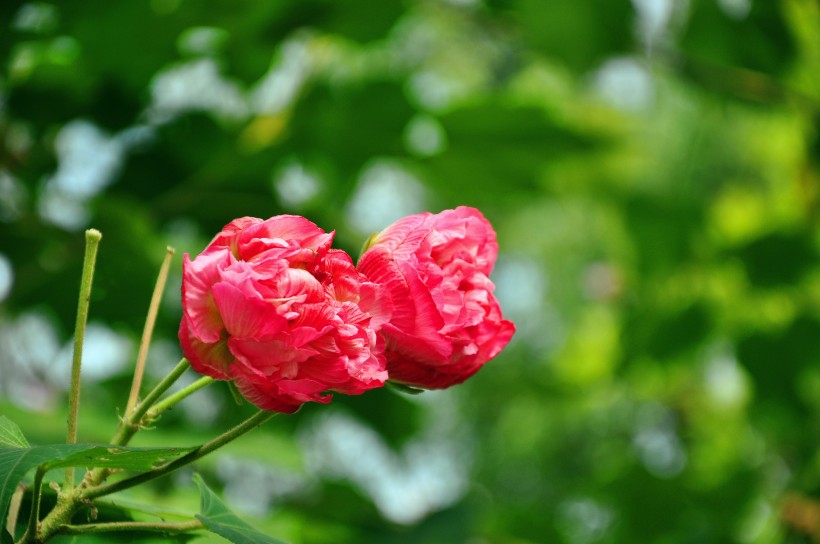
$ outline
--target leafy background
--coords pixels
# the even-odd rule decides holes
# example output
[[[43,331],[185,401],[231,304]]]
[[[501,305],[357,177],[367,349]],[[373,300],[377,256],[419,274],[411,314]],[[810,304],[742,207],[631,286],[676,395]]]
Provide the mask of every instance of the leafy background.
[[[820,534],[820,231],[818,227],[820,136],[820,7],[815,0],[475,0],[363,1],[296,0],[212,2],[188,0],[0,2],[0,411],[19,424],[34,445],[62,441],[71,329],[82,257],[82,230],[90,225],[104,232],[92,301],[80,430],[83,441],[107,441],[122,407],[150,293],[166,244],[179,252],[149,358],[149,380],[156,380],[178,360],[180,254],[199,252],[217,231],[234,217],[300,213],[336,235],[337,245],[355,254],[366,236],[405,214],[465,204],[480,207],[497,229],[502,251],[494,277],[505,312],[519,327],[510,348],[462,387],[410,398],[385,389],[281,417],[196,468],[233,508],[270,535],[295,543],[379,542],[560,543],[808,542]],[[217,385],[200,392],[135,441],[135,446],[188,446],[205,440],[250,413]],[[125,497],[175,511],[197,512],[198,494],[189,471]]]

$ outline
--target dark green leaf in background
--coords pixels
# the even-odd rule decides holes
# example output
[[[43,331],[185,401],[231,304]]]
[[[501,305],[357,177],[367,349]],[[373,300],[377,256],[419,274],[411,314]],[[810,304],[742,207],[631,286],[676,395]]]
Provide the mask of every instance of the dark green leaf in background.
[[[757,71],[772,75],[780,75],[788,70],[794,58],[796,47],[785,17],[785,2],[753,2],[722,5],[716,0],[695,0],[690,5],[689,19],[680,43],[684,52],[697,60],[715,64]],[[732,14],[732,7],[739,11]]]
[[[555,0],[548,2],[536,0],[490,0],[489,5],[498,9],[503,16],[512,20],[521,31],[525,42],[547,58],[556,60],[576,72],[582,73],[595,68],[609,56],[629,53],[633,46],[634,29],[633,24],[634,7],[628,0],[593,0],[581,2],[570,0]]]

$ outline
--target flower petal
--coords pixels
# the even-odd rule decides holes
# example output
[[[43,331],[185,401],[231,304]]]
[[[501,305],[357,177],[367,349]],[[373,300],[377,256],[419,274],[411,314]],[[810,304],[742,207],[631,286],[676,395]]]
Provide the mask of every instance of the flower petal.
[[[332,395],[318,395],[292,394],[288,391],[282,391],[276,384],[252,382],[242,376],[235,376],[235,382],[238,389],[247,400],[261,409],[283,413],[295,413],[304,402],[312,401],[327,405],[332,399]]]
[[[196,372],[210,376],[216,379],[226,380],[230,378],[228,370],[235,360],[233,355],[228,348],[227,343],[224,339],[214,343],[203,343],[191,333],[188,319],[183,315],[178,335],[184,355]]]
[[[214,248],[225,247],[236,257],[238,257],[238,253],[237,249],[239,237],[243,231],[251,226],[263,222],[260,218],[246,216],[232,221],[222,229],[220,233],[215,236],[208,246],[206,251]]]
[[[183,273],[182,298],[184,314],[187,316],[192,334],[203,342],[209,343],[216,342],[219,338],[224,326],[214,301],[211,289],[221,278],[221,271],[231,263],[231,253],[226,249],[218,249],[213,251],[201,254],[191,261],[187,253],[183,258]]]
[[[213,296],[215,304],[218,309],[225,327],[230,335],[234,338],[252,338],[257,341],[262,341],[272,338],[286,326],[287,320],[277,313],[275,305],[262,299],[255,293],[226,282],[220,282],[212,287]]]
[[[268,247],[292,240],[297,241],[300,248],[305,248],[317,252],[323,252],[328,249],[335,233],[327,233],[312,222],[301,216],[287,215],[280,215],[251,226],[242,233],[239,239],[239,247],[240,255],[244,260],[248,260]]]
[[[428,212],[412,215],[398,220],[380,232],[374,240],[374,245],[389,249],[396,258],[404,258],[417,251],[430,231],[429,222],[433,215]]]

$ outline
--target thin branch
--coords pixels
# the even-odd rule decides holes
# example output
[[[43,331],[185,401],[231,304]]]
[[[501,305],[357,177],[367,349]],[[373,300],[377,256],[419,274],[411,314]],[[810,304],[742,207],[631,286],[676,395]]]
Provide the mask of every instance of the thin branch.
[[[102,236],[97,229],[88,229],[85,233],[85,249],[76,321],[69,402],[69,413],[67,423],[67,444],[76,444],[78,436],[77,429],[80,389],[80,379],[83,344],[89,308],[91,290],[98,247]],[[74,484],[74,467],[65,469],[65,488],[70,489]]]
[[[111,445],[126,446],[135,433],[139,430],[145,415],[154,404],[179,378],[191,365],[184,357],[159,384],[152,389],[144,399],[129,413],[122,417],[115,433],[111,440]],[[95,468],[87,473],[81,487],[92,487],[100,484],[111,473],[110,469],[102,468]]]
[[[77,535],[124,531],[143,531],[158,532],[166,534],[173,534],[184,533],[205,528],[203,524],[200,520],[192,520],[184,522],[115,522],[97,523],[78,525],[64,525],[59,528],[57,534]]]
[[[165,256],[160,269],[150,303],[139,348],[132,384],[125,412],[127,414],[133,410],[137,403],[143,375],[147,354],[154,328],[161,298],[164,290],[168,275],[171,260],[174,254],[174,249],[167,246]]]
[[[183,388],[179,391],[165,398],[148,411],[147,415],[149,419],[154,419],[166,410],[171,408],[193,393],[215,381],[212,377],[205,376]]]
[[[127,413],[123,418],[111,442],[113,445],[126,445],[135,432],[138,430],[142,419],[148,411],[154,404],[179,378],[191,365],[184,357],[173,370],[156,386],[149,393],[136,407],[131,413]]]
[[[109,484],[86,489],[82,494],[83,499],[93,499],[123,490],[163,476],[199,459],[241,436],[258,427],[276,415],[276,412],[260,411],[243,422],[187,454],[171,462],[149,471]]]

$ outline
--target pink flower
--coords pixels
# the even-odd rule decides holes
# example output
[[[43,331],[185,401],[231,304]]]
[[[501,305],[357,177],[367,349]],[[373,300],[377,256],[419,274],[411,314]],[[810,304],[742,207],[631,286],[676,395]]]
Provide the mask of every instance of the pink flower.
[[[463,382],[505,347],[515,331],[513,323],[503,318],[497,301],[493,294],[494,285],[488,277],[494,265],[498,250],[495,233],[491,225],[478,210],[468,207],[460,207],[434,215],[427,213],[414,215],[398,220],[376,236],[372,244],[361,257],[358,268],[369,280],[384,286],[390,293],[393,307],[392,316],[379,332],[386,340],[387,367],[391,380],[423,388],[444,388]]]
[[[262,409],[291,413],[308,401],[327,403],[332,399],[327,390],[356,395],[383,385],[387,378],[384,356],[374,331],[389,315],[390,307],[379,293],[379,287],[367,281],[355,270],[351,258],[343,251],[330,249],[334,233],[327,233],[303,217],[282,215],[265,220],[246,216],[229,223],[194,260],[184,255],[182,292],[183,312],[179,337],[184,354],[196,371],[221,380],[234,380],[238,388],[248,400]]]

